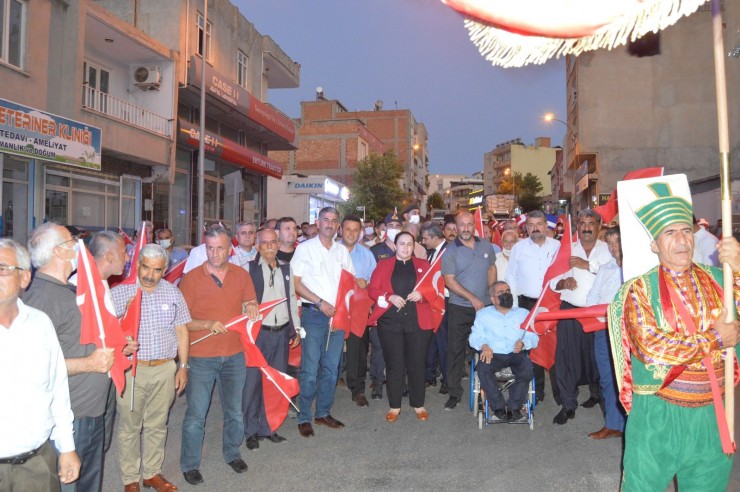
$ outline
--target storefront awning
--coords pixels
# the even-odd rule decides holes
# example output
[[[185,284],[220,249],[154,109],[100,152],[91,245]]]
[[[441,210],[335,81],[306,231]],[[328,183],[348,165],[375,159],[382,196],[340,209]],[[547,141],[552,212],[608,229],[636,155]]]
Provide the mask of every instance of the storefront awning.
[[[279,163],[253,150],[238,144],[230,140],[206,131],[205,136],[205,153],[210,154],[227,162],[240,166],[257,173],[281,179],[283,174],[283,168]],[[200,131],[198,125],[187,121],[179,118],[177,143],[196,149],[199,148]]]

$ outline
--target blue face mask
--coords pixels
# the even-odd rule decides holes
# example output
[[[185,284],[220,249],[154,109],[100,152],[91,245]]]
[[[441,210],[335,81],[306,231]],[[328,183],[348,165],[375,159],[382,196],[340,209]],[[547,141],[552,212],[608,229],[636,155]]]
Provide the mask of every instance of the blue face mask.
[[[78,262],[79,244],[75,242],[72,249],[74,252],[74,257],[68,261],[72,262],[73,271],[76,271],[78,267]]]

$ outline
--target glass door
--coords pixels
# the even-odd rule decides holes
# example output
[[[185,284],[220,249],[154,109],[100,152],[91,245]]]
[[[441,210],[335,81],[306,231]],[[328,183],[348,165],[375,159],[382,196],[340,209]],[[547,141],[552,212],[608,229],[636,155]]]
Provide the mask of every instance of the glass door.
[[[1,209],[0,213],[2,228],[2,237],[9,237],[22,244],[27,242],[29,230],[30,205],[29,194],[29,161],[6,154],[0,154],[0,165],[2,172]]]

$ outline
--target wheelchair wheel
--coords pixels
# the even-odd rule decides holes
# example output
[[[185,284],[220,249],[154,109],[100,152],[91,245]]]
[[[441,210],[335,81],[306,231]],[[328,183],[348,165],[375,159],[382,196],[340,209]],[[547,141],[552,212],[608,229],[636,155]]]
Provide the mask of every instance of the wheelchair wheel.
[[[478,426],[479,430],[483,428],[484,417],[484,413],[482,410],[478,410]]]
[[[537,404],[536,399],[536,382],[534,376],[530,383],[528,391],[528,405],[530,406],[533,412]]]
[[[480,383],[477,371],[475,369],[480,355],[476,352],[471,359],[470,384],[470,410],[476,418],[478,410],[482,407],[479,406]]]

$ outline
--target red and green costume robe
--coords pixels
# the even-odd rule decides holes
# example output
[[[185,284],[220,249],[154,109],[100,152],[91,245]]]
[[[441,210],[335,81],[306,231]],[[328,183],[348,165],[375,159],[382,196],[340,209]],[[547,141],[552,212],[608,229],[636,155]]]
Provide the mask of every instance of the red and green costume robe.
[[[720,390],[724,390],[724,362],[721,341],[712,324],[722,308],[721,269],[695,265],[681,274],[660,266],[625,283],[609,307],[609,330],[620,401],[629,415],[627,422],[622,490],[663,491],[673,478],[677,475],[679,490],[725,491],[733,462],[722,450],[708,374],[701,360],[709,356],[716,373]],[[734,293],[736,309],[740,309],[740,277],[736,273]],[[688,327],[692,321],[696,330],[692,336]]]

